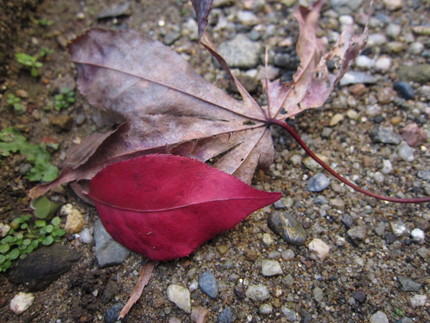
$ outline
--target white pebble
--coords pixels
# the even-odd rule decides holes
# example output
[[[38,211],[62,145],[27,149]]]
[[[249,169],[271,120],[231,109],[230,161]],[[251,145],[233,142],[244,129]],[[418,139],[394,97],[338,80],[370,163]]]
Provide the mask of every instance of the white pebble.
[[[283,274],[283,271],[281,267],[279,262],[275,260],[263,260],[262,262],[261,273],[265,276],[272,276],[276,275]]]
[[[35,297],[32,293],[27,293],[21,292],[19,293],[13,297],[10,303],[10,309],[16,314],[21,314],[31,306],[33,302]]]
[[[422,43],[418,42],[414,42],[409,46],[408,51],[413,54],[418,55],[424,50],[424,45]]]
[[[383,160],[383,163],[381,171],[384,174],[389,174],[393,169],[393,168],[392,164],[390,160]]]
[[[382,183],[384,180],[384,175],[380,172],[375,172],[373,176],[373,177],[375,181],[375,182],[380,183]]]
[[[425,235],[424,231],[418,228],[416,228],[411,231],[411,236],[412,240],[418,243],[423,243],[425,240]]]
[[[403,222],[399,221],[395,222],[392,222],[390,223],[391,229],[393,233],[396,237],[400,237],[401,236],[406,235],[409,233],[407,228]]]
[[[385,6],[387,9],[392,11],[400,9],[403,7],[403,0],[385,0],[383,1],[385,5]]]
[[[85,228],[80,232],[79,237],[80,241],[86,244],[91,244],[93,241],[92,229],[91,231],[89,228]]]
[[[402,159],[405,161],[410,162],[414,160],[414,153],[415,149],[410,147],[405,141],[402,141],[398,147],[397,148],[397,153],[401,159]]]
[[[339,17],[339,21],[341,25],[349,25],[354,23],[354,20],[352,16],[348,15],[342,15]]]
[[[186,288],[179,285],[173,284],[172,284],[168,286],[167,291],[167,295],[169,300],[174,303],[181,309],[188,313],[191,313],[191,306],[190,291]]]
[[[386,34],[394,39],[396,39],[400,34],[401,30],[401,26],[397,24],[389,24],[386,29]]]
[[[263,234],[263,238],[262,240],[265,245],[268,246],[272,245],[274,241],[272,237],[269,233],[265,233]]]
[[[375,66],[375,60],[372,59],[367,56],[363,55],[360,55],[356,58],[355,63],[358,67],[360,67],[366,69],[370,69]]]
[[[308,247],[311,252],[313,256],[320,260],[323,260],[327,258],[329,254],[330,248],[325,242],[320,239],[316,238],[309,243]]]
[[[0,223],[0,238],[2,238],[6,236],[10,229],[10,226],[3,223]]]
[[[380,71],[387,71],[391,68],[392,62],[391,58],[387,56],[381,56],[376,60],[375,65],[376,69]]]
[[[412,307],[420,307],[425,306],[425,305],[427,301],[427,297],[428,296],[424,295],[417,294],[410,298],[410,300]]]
[[[367,45],[371,47],[378,46],[385,44],[387,41],[387,39],[385,35],[380,33],[377,33],[369,35]]]
[[[273,310],[273,306],[270,304],[262,304],[259,308],[259,313],[262,314],[271,314]]]

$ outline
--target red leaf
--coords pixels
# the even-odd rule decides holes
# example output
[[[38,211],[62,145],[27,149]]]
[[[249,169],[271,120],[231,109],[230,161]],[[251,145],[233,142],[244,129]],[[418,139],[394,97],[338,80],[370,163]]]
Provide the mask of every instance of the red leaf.
[[[256,190],[233,176],[218,170],[194,159],[171,155],[155,154],[122,161],[106,167],[91,180],[89,195],[94,201],[103,224],[112,237],[130,249],[154,260],[167,260],[187,256],[203,243],[221,232],[232,228],[252,212],[274,202],[280,198],[281,193],[272,193]]]

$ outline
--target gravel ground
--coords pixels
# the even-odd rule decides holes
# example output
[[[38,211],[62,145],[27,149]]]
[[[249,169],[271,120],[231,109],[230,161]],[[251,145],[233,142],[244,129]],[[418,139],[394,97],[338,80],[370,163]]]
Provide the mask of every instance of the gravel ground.
[[[403,205],[380,202],[353,191],[326,175],[306,157],[298,145],[283,130],[273,128],[276,157],[271,169],[256,173],[253,183],[257,188],[284,193],[281,201],[254,213],[232,230],[224,233],[205,244],[189,257],[159,264],[140,299],[127,317],[127,322],[191,322],[190,308],[207,308],[209,322],[429,322],[430,290],[429,204]],[[363,187],[380,193],[403,197],[430,195],[429,140],[422,139],[430,134],[430,53],[428,0],[385,0],[376,3],[371,20],[369,44],[351,68],[354,73],[339,86],[322,108],[304,112],[290,122],[307,144],[341,174]],[[14,45],[14,51],[34,54],[45,46],[54,50],[45,62],[39,79],[31,77],[14,61],[10,61],[6,80],[2,87],[2,110],[1,129],[12,125],[34,143],[49,138],[60,144],[60,148],[52,152],[54,163],[60,163],[67,148],[95,132],[108,130],[102,114],[91,107],[80,95],[72,106],[61,111],[44,109],[63,86],[74,88],[75,71],[65,49],[66,42],[90,27],[134,28],[167,44],[182,55],[205,78],[236,95],[225,75],[198,43],[192,9],[188,1],[130,1],[127,8],[116,1],[41,1],[33,18],[53,21],[51,26],[42,26],[33,20],[25,23]],[[80,252],[80,259],[71,261],[69,270],[43,290],[30,291],[34,297],[33,304],[21,314],[14,314],[10,309],[11,299],[20,292],[29,292],[29,285],[11,283],[11,274],[0,274],[0,314],[5,322],[115,322],[116,314],[132,290],[141,266],[142,256],[122,250],[117,260],[112,253],[118,246],[100,248],[104,230],[95,224],[96,210],[77,199],[66,186],[50,193],[51,199],[70,204],[83,215],[84,226],[75,234],[69,234],[62,244]],[[263,103],[265,99],[259,84],[265,47],[269,53],[270,73],[288,80],[299,63],[294,49],[298,34],[297,25],[292,16],[296,0],[234,2],[219,0],[211,14],[209,31],[228,61],[235,66],[234,71],[256,98]],[[27,210],[30,202],[25,191],[34,186],[19,173],[25,160],[16,155],[2,159],[1,172],[0,222],[7,222]],[[332,0],[323,8],[320,34],[333,43],[346,23],[353,22],[361,31],[360,0],[346,1]],[[7,93],[15,93],[27,107],[27,113],[17,115],[5,102]],[[291,224],[290,230],[274,233],[286,228],[275,224],[280,219]],[[251,40],[251,46],[243,54],[237,55]],[[102,263],[103,256],[119,264]],[[61,214],[64,224],[71,211]],[[93,230],[98,246],[93,251]]]

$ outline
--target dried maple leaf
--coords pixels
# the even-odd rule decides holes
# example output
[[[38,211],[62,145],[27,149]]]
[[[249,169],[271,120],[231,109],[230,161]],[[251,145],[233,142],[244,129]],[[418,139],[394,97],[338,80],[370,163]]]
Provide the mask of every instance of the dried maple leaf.
[[[273,160],[274,150],[269,126],[275,120],[281,120],[293,116],[307,108],[320,106],[328,96],[335,84],[344,73],[349,62],[365,43],[365,35],[352,40],[350,30],[346,31],[340,42],[329,53],[324,54],[322,41],[315,36],[316,26],[322,1],[317,2],[311,10],[301,8],[294,13],[300,24],[300,35],[297,47],[301,64],[291,83],[267,82],[269,107],[260,107],[232,74],[223,58],[219,55],[204,30],[211,1],[193,2],[202,11],[197,11],[202,43],[229,73],[242,96],[242,101],[236,100],[195,73],[185,60],[165,46],[134,31],[117,31],[93,29],[72,42],[69,49],[78,69],[78,88],[91,104],[121,116],[126,122],[115,131],[98,137],[89,144],[85,142],[75,148],[68,156],[65,167],[59,177],[53,182],[34,188],[31,192],[32,197],[39,196],[54,186],[66,182],[89,180],[105,166],[121,160],[153,153],[168,153],[192,157],[205,162],[217,156],[214,166],[249,183],[257,167],[268,167]],[[329,72],[326,67],[327,59],[339,59],[339,69]]]

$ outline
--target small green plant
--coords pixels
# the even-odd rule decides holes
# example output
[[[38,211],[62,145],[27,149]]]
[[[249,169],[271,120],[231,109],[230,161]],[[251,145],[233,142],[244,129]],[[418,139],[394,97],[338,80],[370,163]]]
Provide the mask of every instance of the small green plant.
[[[53,21],[49,20],[46,18],[41,18],[36,21],[38,25],[42,26],[43,27],[47,27],[53,25],[54,23]]]
[[[68,88],[64,88],[60,90],[60,93],[54,96],[54,106],[57,111],[60,111],[67,108],[75,102],[75,94],[73,90],[69,90]]]
[[[404,316],[404,312],[400,309],[398,308],[396,308],[394,309],[392,314],[394,318],[400,318]]]
[[[50,219],[37,219],[37,212],[35,217],[29,214],[23,215],[16,218],[7,226],[3,225],[3,227],[9,227],[9,229],[4,237],[0,241],[0,272],[5,272],[12,266],[13,262],[19,258],[22,258],[36,249],[41,245],[48,246],[55,242],[60,240],[66,234],[65,230],[61,228],[61,219],[57,216]]]
[[[21,103],[21,99],[13,94],[12,93],[8,93],[6,97],[6,101],[9,106],[13,107],[14,111],[17,113],[23,113],[26,111],[26,107]]]
[[[7,128],[0,131],[0,156],[6,157],[13,153],[19,153],[25,156],[27,160],[33,164],[32,168],[26,173],[26,177],[31,181],[42,181],[46,182],[54,180],[58,174],[58,168],[50,163],[51,156],[46,149],[46,145],[42,144],[34,144],[28,143],[26,138],[12,128]]]
[[[18,63],[19,63],[25,67],[30,70],[30,74],[34,77],[38,77],[40,75],[40,71],[39,70],[43,65],[42,63],[38,61],[39,57],[37,56],[32,56],[25,53],[17,53],[15,56]]]

